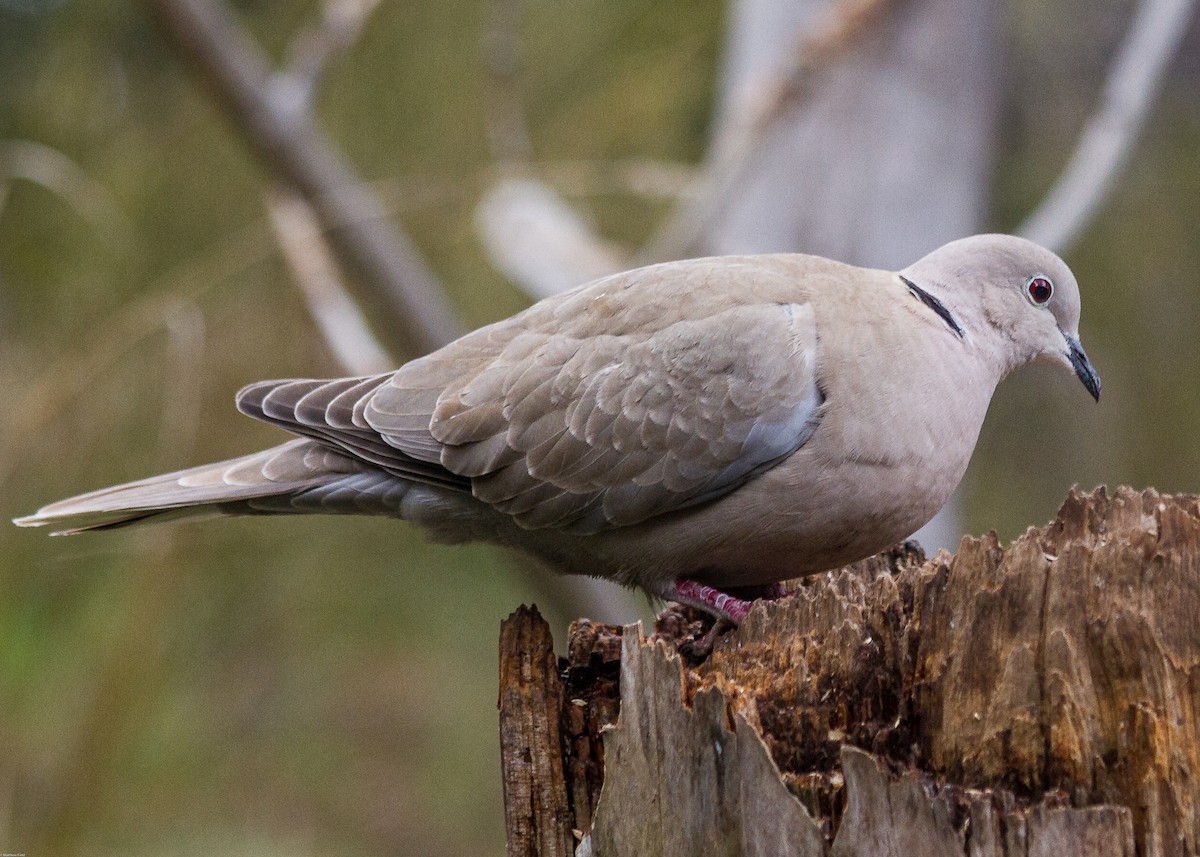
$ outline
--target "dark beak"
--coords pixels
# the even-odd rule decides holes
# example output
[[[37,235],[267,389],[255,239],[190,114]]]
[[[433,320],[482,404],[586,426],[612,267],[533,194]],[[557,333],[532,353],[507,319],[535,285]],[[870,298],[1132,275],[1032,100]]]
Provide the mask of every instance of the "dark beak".
[[[1068,358],[1077,375],[1087,390],[1098,403],[1100,398],[1101,388],[1101,382],[1091,362],[1077,339],[1069,335],[1064,334],[1068,347]]]

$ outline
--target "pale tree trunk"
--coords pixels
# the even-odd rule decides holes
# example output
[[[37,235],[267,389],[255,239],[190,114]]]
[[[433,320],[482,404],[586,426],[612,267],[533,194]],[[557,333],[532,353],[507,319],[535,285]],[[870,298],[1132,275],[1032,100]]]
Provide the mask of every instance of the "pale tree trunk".
[[[1200,693],[1195,685],[1200,649],[1200,500],[1121,488],[1112,495],[1071,493],[1055,521],[1002,548],[993,536],[964,540],[957,555],[926,561],[915,548],[901,548],[846,569],[799,582],[792,596],[759,606],[700,663],[688,657],[686,642],[701,629],[690,612],[671,607],[649,640],[638,625],[619,628],[579,622],[555,674],[549,639],[536,612],[521,610],[506,622],[502,655],[504,752],[525,770],[551,771],[534,785],[518,777],[506,792],[507,806],[524,808],[509,820],[509,854],[612,857],[690,854],[1029,857],[1033,855],[1190,855],[1199,849]]]
[[[734,3],[720,95],[712,161],[721,164],[728,148],[742,145],[740,133],[763,108],[764,91],[798,72],[808,78],[766,125],[727,205],[719,205],[702,240],[702,250],[713,253],[806,252],[865,266],[899,269],[947,241],[982,231],[987,223],[988,191],[1001,82],[995,70],[996,34],[1000,5],[996,0],[886,0],[832,61],[810,71],[796,68],[796,52],[804,37],[840,5],[821,0],[742,0]],[[955,501],[917,537],[929,549],[952,546],[962,531]]]
[[[899,269],[942,243],[980,229],[986,223],[994,131],[1001,82],[995,71],[995,30],[1000,6],[996,0],[889,0],[832,61],[808,73],[810,80],[770,124],[738,188],[709,229],[704,243],[715,253],[803,251],[862,265]],[[743,0],[733,5],[730,38],[720,94],[716,143],[719,149],[758,108],[764,88],[788,73],[802,34],[836,6],[822,0]]]

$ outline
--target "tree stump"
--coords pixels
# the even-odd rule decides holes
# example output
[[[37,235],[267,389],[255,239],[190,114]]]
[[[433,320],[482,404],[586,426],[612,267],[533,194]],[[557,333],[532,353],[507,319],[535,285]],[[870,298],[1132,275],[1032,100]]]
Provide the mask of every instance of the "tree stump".
[[[708,621],[685,608],[669,607],[648,638],[638,624],[623,629],[578,621],[572,627],[567,656],[558,660],[554,703],[519,689],[525,674],[503,665],[514,658],[553,663],[548,629],[535,613],[519,612],[506,622],[505,635],[541,648],[502,652],[502,695],[514,705],[533,697],[534,708],[520,711],[529,728],[502,730],[503,753],[549,760],[537,770],[573,835],[529,839],[530,824],[509,812],[509,853],[606,857],[662,855],[1004,855],[1188,855],[1200,851],[1200,507],[1196,497],[1119,488],[1113,495],[1072,491],[1055,520],[1002,548],[994,535],[963,539],[957,554],[926,559],[910,544],[847,568],[796,582],[790,597],[757,604],[739,629],[720,638],[707,660],[691,661],[688,646]],[[524,805],[506,780],[506,809]]]

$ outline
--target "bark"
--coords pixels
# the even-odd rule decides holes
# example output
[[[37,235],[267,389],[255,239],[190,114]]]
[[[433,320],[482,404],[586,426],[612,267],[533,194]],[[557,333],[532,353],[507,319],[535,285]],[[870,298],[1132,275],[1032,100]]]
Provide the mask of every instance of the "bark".
[[[623,629],[579,621],[558,667],[565,682],[555,765],[579,846],[523,853],[597,855],[712,854],[745,855],[1186,855],[1200,849],[1200,822],[1194,786],[1200,771],[1200,499],[1120,488],[1112,495],[1072,491],[1056,520],[1002,548],[994,535],[964,539],[954,557],[943,552],[929,562],[910,544],[852,567],[798,582],[790,597],[757,605],[739,629],[720,638],[707,660],[689,659],[687,643],[704,630],[700,617],[679,607],[666,610],[648,639],[637,625]]]
[[[500,690],[499,703],[502,754],[501,760],[509,857],[567,853],[570,832],[563,772],[559,721],[563,698],[549,627],[535,608],[522,607],[502,624],[500,643]]]

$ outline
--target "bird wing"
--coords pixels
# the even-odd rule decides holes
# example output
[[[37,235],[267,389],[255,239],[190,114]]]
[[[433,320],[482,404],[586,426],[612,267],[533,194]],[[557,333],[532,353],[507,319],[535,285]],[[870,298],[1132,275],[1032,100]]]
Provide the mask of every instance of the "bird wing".
[[[337,446],[396,474],[466,491],[529,528],[559,527],[585,532],[630,525],[721,496],[793,453],[815,430],[823,397],[817,381],[818,341],[812,305],[779,299],[803,295],[794,279],[756,259],[676,262],[616,275],[540,303],[506,321],[483,328],[386,376],[336,381],[266,382],[243,391],[238,404],[244,411]]]

